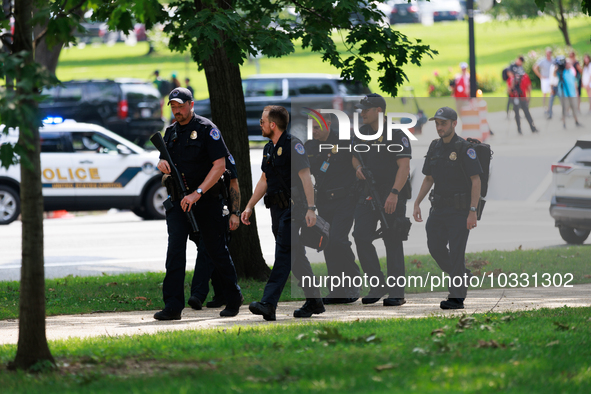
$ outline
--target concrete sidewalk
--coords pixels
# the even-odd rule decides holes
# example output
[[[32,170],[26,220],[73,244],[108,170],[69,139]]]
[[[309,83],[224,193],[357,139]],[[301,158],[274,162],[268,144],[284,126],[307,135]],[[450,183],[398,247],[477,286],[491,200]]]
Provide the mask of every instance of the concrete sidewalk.
[[[51,316],[46,319],[46,330],[48,340],[66,339],[72,337],[84,338],[88,337],[151,334],[163,331],[214,328],[226,328],[236,326],[247,326],[277,324],[291,324],[330,321],[352,321],[361,319],[408,318],[426,317],[436,315],[442,316],[461,313],[483,313],[491,310],[498,312],[539,309],[540,308],[576,307],[591,306],[591,283],[567,288],[513,288],[469,291],[465,310],[444,311],[439,308],[440,301],[446,298],[448,292],[412,294],[407,295],[407,303],[400,307],[384,307],[381,301],[372,305],[363,305],[360,300],[353,304],[343,305],[327,305],[326,312],[308,319],[293,319],[293,311],[303,305],[301,301],[280,303],[277,310],[277,322],[265,322],[261,316],[256,316],[250,313],[247,305],[242,307],[239,315],[232,318],[219,318],[219,309],[204,308],[201,312],[187,308],[183,311],[182,320],[164,322],[153,320],[153,314],[157,311],[147,311]],[[0,344],[16,344],[18,340],[18,319],[0,320]]]

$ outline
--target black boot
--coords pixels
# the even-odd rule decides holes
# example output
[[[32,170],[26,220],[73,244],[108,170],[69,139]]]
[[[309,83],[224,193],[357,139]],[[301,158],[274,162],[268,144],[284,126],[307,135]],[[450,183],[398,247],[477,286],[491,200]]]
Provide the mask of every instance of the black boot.
[[[314,314],[319,314],[325,312],[325,308],[323,302],[321,298],[309,298],[302,307],[294,311],[294,317],[302,318],[302,317],[306,318],[310,317]]]
[[[258,315],[262,315],[265,320],[270,321],[276,321],[276,307],[270,303],[264,302],[258,302],[254,301],[249,306],[249,310],[254,314]]]

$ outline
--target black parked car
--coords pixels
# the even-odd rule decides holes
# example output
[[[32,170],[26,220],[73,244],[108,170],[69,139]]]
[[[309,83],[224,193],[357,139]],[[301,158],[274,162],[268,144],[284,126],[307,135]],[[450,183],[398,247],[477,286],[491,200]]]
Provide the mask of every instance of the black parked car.
[[[162,130],[164,123],[162,118],[161,97],[157,89],[151,84],[144,81],[132,79],[118,79],[114,80],[78,80],[68,81],[59,86],[44,90],[43,94],[49,96],[39,106],[41,112],[44,117],[60,117],[64,119],[71,119],[81,122],[98,124],[141,146],[145,144],[153,133]]]
[[[317,108],[334,108],[350,113],[354,111],[354,104],[358,103],[360,97],[372,92],[359,82],[342,80],[339,75],[319,74],[259,74],[243,79],[242,84],[245,98],[248,136],[252,140],[266,140],[261,134],[261,130],[259,120],[265,106],[270,105],[279,105],[285,107],[290,113],[295,110],[300,112],[304,107]],[[199,115],[211,118],[210,99],[196,101],[194,106],[195,112]],[[305,124],[291,124],[291,132],[301,138],[305,138]]]

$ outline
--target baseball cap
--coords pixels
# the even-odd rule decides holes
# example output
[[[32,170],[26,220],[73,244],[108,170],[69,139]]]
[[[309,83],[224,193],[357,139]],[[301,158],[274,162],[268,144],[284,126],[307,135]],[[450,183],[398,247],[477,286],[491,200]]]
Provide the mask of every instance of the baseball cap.
[[[175,101],[180,103],[183,104],[189,101],[193,101],[193,97],[191,93],[188,89],[179,87],[172,90],[169,95],[169,100],[168,105],[170,105],[171,101]]]
[[[462,69],[466,69],[468,66],[466,62],[461,62],[460,64],[460,68]]]
[[[438,119],[456,121],[457,119],[457,112],[449,107],[443,107],[439,109],[438,109],[435,115],[428,120],[432,121]]]
[[[386,103],[384,98],[380,95],[375,93],[371,93],[373,94],[369,94],[359,101],[361,102],[355,105],[356,108],[361,109],[368,109],[376,107],[381,107],[384,112],[386,108]]]

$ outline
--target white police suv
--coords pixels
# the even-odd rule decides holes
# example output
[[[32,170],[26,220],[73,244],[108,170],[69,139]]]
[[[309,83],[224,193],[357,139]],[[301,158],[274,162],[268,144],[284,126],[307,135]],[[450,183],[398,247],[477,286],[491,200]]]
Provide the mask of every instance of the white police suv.
[[[558,162],[552,165],[554,193],[551,200],[550,213],[555,220],[555,224],[559,229],[561,237],[569,244],[582,244],[588,237],[591,232],[591,136],[578,139],[573,148]]]
[[[46,124],[40,129],[42,186],[45,210],[63,210],[76,211],[103,210],[112,208],[130,209],[137,215],[145,219],[163,219],[165,215],[162,203],[167,197],[166,189],[160,184],[162,173],[157,169],[158,151],[147,151],[114,133],[98,125],[81,123],[69,120],[51,119],[55,124]],[[18,164],[7,168],[0,168],[0,224],[8,224],[17,219],[20,213],[20,169]],[[1,133],[4,126],[0,126],[0,143],[16,143],[19,133],[12,130],[6,135]]]

